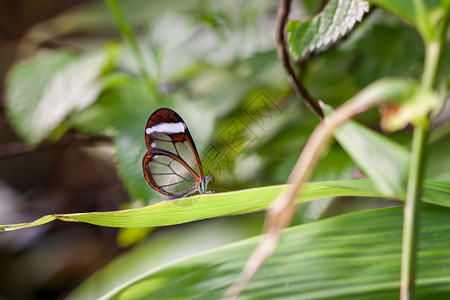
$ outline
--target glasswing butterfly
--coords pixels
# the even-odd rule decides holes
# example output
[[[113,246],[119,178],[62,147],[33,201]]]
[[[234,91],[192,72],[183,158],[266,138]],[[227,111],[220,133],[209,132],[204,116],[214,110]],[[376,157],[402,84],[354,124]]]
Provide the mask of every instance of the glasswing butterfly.
[[[201,194],[212,192],[207,191],[207,184],[215,180],[208,172],[215,164],[210,167],[205,177],[202,166],[195,144],[189,131],[183,119],[175,112],[168,108],[159,108],[151,114],[147,122],[145,130],[145,139],[148,150],[143,159],[142,165],[144,177],[149,186],[158,192],[169,197],[165,200],[177,199],[197,192]],[[232,149],[230,148],[221,158]]]

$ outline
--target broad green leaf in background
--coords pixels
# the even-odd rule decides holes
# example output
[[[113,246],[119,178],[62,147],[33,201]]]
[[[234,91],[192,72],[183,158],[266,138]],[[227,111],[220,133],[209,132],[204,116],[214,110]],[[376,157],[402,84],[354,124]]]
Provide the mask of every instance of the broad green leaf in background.
[[[331,44],[335,42],[342,37],[355,26],[356,21],[361,21],[365,12],[368,12],[369,6],[366,1],[358,0],[345,0],[341,1],[335,0],[331,0],[326,6],[323,11],[311,20],[306,22],[296,21],[290,21],[285,29],[290,34],[288,38],[289,48],[295,59],[299,59],[307,53],[310,52],[325,50]]]
[[[337,129],[334,133],[335,138],[348,154],[361,169],[365,174],[372,178],[380,190],[388,195],[404,194],[406,187],[406,183],[408,171],[409,155],[409,151],[401,145],[383,135],[353,121],[348,121]],[[329,107],[324,110],[330,111]]]
[[[287,185],[278,185],[223,193],[198,195],[159,203],[141,208],[116,211],[103,212],[47,215],[33,222],[0,226],[0,231],[9,231],[41,225],[57,219],[67,221],[84,222],[102,226],[126,228],[167,226],[227,215],[235,215],[255,212],[265,210],[274,199],[285,189]],[[348,180],[309,183],[304,186],[303,193],[297,201],[301,202],[328,197],[349,196],[391,198],[395,196],[381,194],[371,181],[366,179]],[[425,181],[423,201],[434,204],[450,207],[450,181]],[[400,199],[404,198],[403,194],[396,196]]]
[[[109,62],[110,53],[106,49],[93,53],[78,55],[64,51],[50,52],[22,62],[16,65],[8,76],[6,87],[7,111],[16,130],[29,144],[35,146],[48,136],[71,112],[85,108],[96,100],[101,88],[99,77]]]
[[[417,1],[411,0],[367,0],[370,2],[412,23],[418,30],[424,38],[430,37],[432,28],[431,24],[436,23],[436,20],[432,20],[433,17],[440,17],[443,12],[437,13],[437,10],[444,10],[444,5],[440,5],[445,1],[440,1],[434,0],[430,1],[418,0]]]
[[[183,65],[192,56],[183,45],[188,40],[192,39],[198,28],[196,26],[192,19],[190,19],[187,15],[181,14],[171,13],[164,15],[153,24],[150,26],[145,39],[147,46],[146,48],[152,57],[149,61],[152,67],[151,73],[158,82],[163,82],[163,78],[159,78],[165,75],[161,71],[169,73],[172,71],[178,72],[184,68]],[[175,56],[167,59],[167,55],[174,51],[172,50],[177,50]]]
[[[406,189],[406,183],[408,170],[409,156],[409,151],[401,145],[381,134],[367,128],[353,121],[349,121],[336,130],[334,135],[338,142],[346,151],[363,171],[366,174],[376,182],[381,191],[387,194],[395,195],[403,193]]]
[[[290,228],[285,230],[280,244],[275,252],[266,262],[241,295],[239,299],[277,299],[284,298],[309,299],[398,299],[398,294],[403,212],[401,207],[347,214],[329,219]],[[101,299],[148,299],[149,295],[154,299],[219,299],[237,276],[248,257],[261,237],[255,237],[203,253],[150,270],[104,295]],[[449,208],[429,206],[422,211],[421,220],[420,248],[418,254],[418,299],[444,299],[450,292],[450,237]]]
[[[358,34],[353,35],[347,45],[341,45],[344,47],[349,46],[348,50],[356,52],[357,56],[353,58],[352,74],[359,87],[363,87],[378,79],[388,76],[403,76],[420,80],[423,67],[424,51],[423,42],[420,36],[415,29],[382,10],[375,10],[367,20],[366,18],[365,25],[358,28]]]
[[[152,269],[179,259],[198,253],[260,234],[260,230],[263,220],[262,218],[258,218],[258,222],[259,226],[254,226],[255,219],[250,222],[245,218],[238,218],[221,218],[199,223],[198,222],[180,227],[164,229],[164,232],[155,232],[149,241],[140,244],[119,256],[106,266],[91,276],[72,292],[67,299],[97,299],[118,286]]]
[[[426,179],[445,180],[450,180],[450,137],[450,126],[447,125],[442,128],[437,128],[431,133],[428,154],[425,177]]]
[[[374,4],[396,15],[405,19],[412,23],[415,23],[415,14],[413,2],[412,0],[393,0],[395,1],[387,0],[369,0],[369,2]],[[421,0],[419,1],[422,2]]]

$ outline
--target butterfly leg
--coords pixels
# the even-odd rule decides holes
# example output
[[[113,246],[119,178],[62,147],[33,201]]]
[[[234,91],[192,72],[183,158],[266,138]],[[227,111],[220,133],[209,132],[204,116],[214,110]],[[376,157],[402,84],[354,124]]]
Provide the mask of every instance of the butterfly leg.
[[[184,191],[177,194],[174,194],[165,199],[164,201],[168,201],[172,200],[186,197],[191,195],[197,191],[198,190],[194,187]]]
[[[202,194],[213,194],[216,192],[212,191],[206,191]]]

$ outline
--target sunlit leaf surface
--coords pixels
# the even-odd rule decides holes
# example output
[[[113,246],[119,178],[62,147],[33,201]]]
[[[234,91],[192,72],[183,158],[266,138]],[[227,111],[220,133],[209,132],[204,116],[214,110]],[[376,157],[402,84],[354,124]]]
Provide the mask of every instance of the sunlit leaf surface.
[[[75,221],[110,227],[122,227],[126,228],[167,226],[227,215],[235,215],[265,210],[269,205],[287,186],[283,185],[256,188],[226,193],[197,195],[191,197],[162,202],[141,208],[117,211],[67,214],[57,214],[45,216],[33,222],[0,226],[0,231],[9,231],[41,225],[57,219],[65,221]],[[391,198],[396,195],[382,195],[370,180],[361,179],[359,180],[349,180],[322,182],[314,182],[306,184],[300,197],[297,201],[302,202],[320,198],[343,196],[380,197]],[[450,181],[426,181],[424,185],[424,193],[423,200],[427,202],[450,207]],[[402,195],[396,196],[401,199]]]

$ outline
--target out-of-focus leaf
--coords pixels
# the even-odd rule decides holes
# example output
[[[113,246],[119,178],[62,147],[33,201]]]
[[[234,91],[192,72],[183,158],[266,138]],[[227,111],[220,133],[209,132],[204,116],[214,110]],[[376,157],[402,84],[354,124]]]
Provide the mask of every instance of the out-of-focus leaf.
[[[156,233],[152,234],[152,239],[131,249],[120,256],[110,263],[104,268],[92,275],[71,293],[67,299],[97,299],[111,290],[120,285],[131,280],[137,276],[149,270],[207,250],[259,234],[259,229],[255,226],[247,226],[250,224],[241,218],[225,219],[222,218],[200,223],[195,223],[175,228],[172,230],[165,230],[163,234]]]
[[[403,193],[405,191],[408,171],[409,155],[409,151],[401,145],[388,138],[353,121],[349,121],[336,130],[334,135],[339,143],[362,170],[366,174],[371,178],[376,181],[381,190],[389,194]]]
[[[154,229],[154,228],[149,227],[146,227],[142,228],[123,228],[118,232],[117,237],[117,243],[120,247],[125,248],[130,247],[143,241]]]
[[[446,95],[448,99],[448,97],[450,88],[450,68],[446,67],[441,67],[438,75],[438,79],[437,81],[445,87],[447,87],[443,90],[446,91]],[[447,39],[445,43],[444,42],[444,47],[442,51],[441,62],[441,66],[449,66],[450,64],[450,39]]]
[[[7,110],[13,124],[18,133],[31,145],[36,145],[48,136],[71,112],[85,108],[95,101],[101,88],[99,77],[103,69],[109,63],[109,54],[105,51],[101,51],[80,56],[65,52],[51,52],[22,62],[16,65],[9,75],[6,86]]]
[[[352,51],[356,51],[357,55],[351,67],[354,79],[359,85],[359,87],[363,87],[374,81],[383,77],[392,76],[404,76],[418,80],[421,76],[424,56],[424,50],[423,43],[417,31],[400,20],[392,20],[386,23],[386,19],[393,19],[385,12],[377,9],[367,20],[366,25],[359,33],[357,38],[349,42]]]
[[[389,12],[394,14],[407,20],[412,23],[414,23],[415,17],[414,5],[413,4],[411,0],[396,0],[392,1],[388,0],[368,0],[369,2],[381,7]]]
[[[409,155],[409,151],[401,145],[388,138],[353,121],[348,121],[337,129],[334,133],[335,138],[348,154],[362,170],[366,174],[376,182],[380,189],[387,194],[395,195],[396,194],[403,194],[405,190],[408,171]],[[329,113],[330,109],[329,107],[324,110]]]
[[[426,1],[421,0],[417,1],[411,0],[367,0],[370,2],[410,22],[415,25],[419,32],[423,35],[428,36],[431,29],[430,24],[433,14],[435,15],[436,9],[443,9],[440,4],[441,1],[436,0]]]
[[[290,34],[288,40],[290,50],[295,59],[299,59],[308,52],[322,51],[342,37],[355,26],[356,21],[361,21],[365,12],[368,12],[369,6],[366,1],[358,0],[343,0],[345,1],[332,0],[327,5],[322,12],[311,20],[306,22],[296,21],[289,22],[286,31]]]
[[[71,116],[68,121],[70,125],[79,130],[95,135],[103,134],[108,135],[112,135],[116,132],[117,128],[122,122],[126,122],[127,117],[135,114],[140,111],[145,115],[145,111],[152,102],[147,89],[144,83],[127,76],[119,74],[112,74],[105,77],[103,80],[105,87],[103,91],[98,98],[96,102],[89,107]],[[150,107],[148,112],[152,112],[152,107]]]
[[[162,202],[141,208],[117,211],[69,214],[57,214],[45,216],[33,222],[0,226],[0,231],[9,231],[41,225],[57,219],[65,221],[78,221],[102,226],[126,228],[167,226],[227,215],[234,215],[254,212],[264,210],[288,186],[278,185],[237,191],[233,192],[212,194],[196,195],[191,197]],[[312,182],[305,185],[302,194],[296,201],[302,202],[321,198],[343,196],[350,196],[390,198],[395,196],[381,194],[370,180],[349,180],[322,182]],[[423,201],[444,206],[450,207],[450,181],[425,181],[423,186],[424,192]],[[405,195],[401,194],[395,197],[403,199]]]
[[[268,259],[240,296],[241,299],[397,299],[400,276],[400,270],[403,212],[401,207],[348,214],[317,222],[290,228],[284,231],[280,244],[273,255]],[[150,297],[156,299],[219,299],[235,279],[253,249],[261,237],[256,237],[223,247],[144,272],[133,280],[104,295],[99,299],[146,299]],[[417,292],[420,299],[445,299],[450,292],[450,225],[448,221],[450,210],[439,207],[428,207],[422,212],[421,219],[420,245],[418,253],[418,270]]]
[[[195,33],[196,29],[195,23],[184,14],[178,14],[171,13],[164,15],[152,26],[150,31],[147,34],[146,38],[149,48],[149,50],[156,53],[161,51],[164,52],[170,51],[178,47]]]
[[[426,172],[425,179],[446,180],[450,180],[450,126],[447,125],[443,128],[438,129],[432,132],[430,142],[426,167]]]
[[[46,87],[49,83],[62,68],[66,67],[75,60],[76,56],[72,53],[60,51],[61,52],[52,52],[20,63],[14,66],[7,79],[6,86],[6,107],[10,118],[17,132],[25,138],[30,143],[36,144],[48,134],[48,132],[36,132],[35,126],[29,126],[37,122],[32,120],[36,110],[42,101],[42,95]],[[41,111],[41,118],[45,121],[44,117]]]

